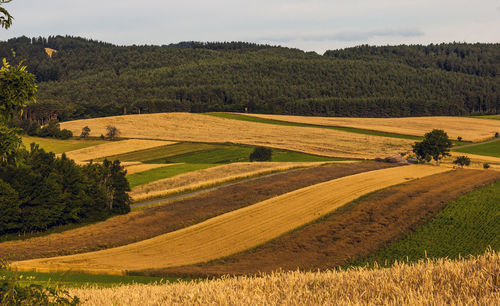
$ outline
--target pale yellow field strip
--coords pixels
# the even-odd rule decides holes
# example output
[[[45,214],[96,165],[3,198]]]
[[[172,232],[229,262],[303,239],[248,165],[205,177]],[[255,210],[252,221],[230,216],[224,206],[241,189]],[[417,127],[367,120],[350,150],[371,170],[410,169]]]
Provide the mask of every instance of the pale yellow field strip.
[[[328,163],[339,163],[339,162],[242,162],[223,165],[211,168],[199,170],[156,181],[145,185],[138,186],[132,189],[130,195],[134,201],[138,201],[167,195],[201,188],[239,179],[255,176],[277,171],[283,171],[296,168],[317,166]],[[345,163],[345,161],[341,161],[340,163]]]
[[[133,115],[88,119],[61,123],[61,127],[71,130],[75,133],[88,125],[96,136],[104,133],[107,125],[115,125],[120,131],[122,136],[129,138],[160,139],[176,141],[215,142],[227,142],[252,145],[259,145],[333,157],[362,158],[370,158],[391,156],[403,152],[411,151],[411,146],[414,142],[410,140],[359,134],[329,129],[273,125],[214,117],[205,115],[184,113],[164,113],[160,114]]]
[[[446,116],[434,117],[417,117],[395,118],[359,118],[337,117],[288,116],[284,115],[246,114],[241,114],[262,118],[301,123],[330,126],[337,126],[348,127],[379,131],[409,135],[422,136],[433,129],[441,129],[447,132],[451,139],[456,139],[459,135],[463,140],[476,142],[490,138],[494,136],[496,132],[500,132],[500,121],[491,119],[481,119],[465,117],[450,117]]]
[[[85,148],[72,151],[66,152],[67,157],[77,161],[85,161],[126,153],[162,146],[174,144],[176,142],[166,141],[151,140],[131,139],[126,140],[116,141],[107,143]]]
[[[500,158],[489,156],[477,155],[468,153],[456,152],[450,152],[451,156],[444,158],[441,164],[442,166],[450,168],[454,168],[459,167],[452,162],[459,156],[468,156],[471,160],[471,164],[465,168],[479,169],[483,169],[486,162],[490,167],[489,169],[492,170],[500,171]]]
[[[137,163],[139,164],[131,165],[126,165],[125,168],[126,172],[127,170],[127,175],[143,172],[154,169],[159,168],[166,167],[174,165],[178,165],[177,163],[175,164],[149,164]]]
[[[63,271],[67,270],[106,273],[116,273],[120,271],[161,268],[199,263],[223,257],[255,247],[294,229],[315,220],[364,195],[374,191],[411,180],[447,171],[444,167],[411,165],[362,173],[303,188],[238,210],[221,215],[190,227],[125,246],[94,252],[53,258],[14,262],[12,268],[25,271],[35,270],[42,271]]]

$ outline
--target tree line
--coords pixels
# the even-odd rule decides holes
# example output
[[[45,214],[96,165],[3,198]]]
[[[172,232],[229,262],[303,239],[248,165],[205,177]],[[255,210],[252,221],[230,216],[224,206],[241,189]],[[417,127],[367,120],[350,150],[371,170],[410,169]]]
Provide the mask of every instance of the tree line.
[[[0,54],[13,60],[12,49],[18,58],[27,58],[26,64],[39,80],[38,103],[29,105],[24,114],[24,119],[46,123],[55,116],[61,121],[75,119],[135,113],[228,111],[306,115],[375,117],[500,114],[500,44],[445,44],[424,46],[360,47],[325,52],[324,56],[295,49],[239,42],[211,43],[188,42],[165,46],[116,46],[106,43],[74,37],[53,36],[46,38],[18,38],[0,43]],[[57,50],[50,58],[45,51],[45,47]]]

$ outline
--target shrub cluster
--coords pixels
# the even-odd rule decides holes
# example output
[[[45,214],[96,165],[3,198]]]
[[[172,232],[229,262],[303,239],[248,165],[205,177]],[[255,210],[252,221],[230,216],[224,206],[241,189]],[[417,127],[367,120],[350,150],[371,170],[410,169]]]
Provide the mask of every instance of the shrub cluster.
[[[63,154],[59,159],[52,153],[48,153],[33,143],[30,151],[22,150],[18,151],[17,163],[0,163],[0,212],[0,234],[39,231],[43,231],[55,226],[88,221],[101,220],[113,214],[126,213],[130,211],[130,199],[126,192],[130,190],[129,184],[125,177],[125,172],[119,161],[110,162],[106,160],[101,164],[91,164],[80,166]]]
[[[67,139],[72,138],[73,134],[70,130],[64,129],[61,130],[60,125],[57,119],[51,119],[46,126],[41,126],[37,121],[30,122],[26,120],[20,121],[16,123],[16,126],[22,129],[24,133],[30,136],[44,137],[44,138],[48,137],[60,139]]]
[[[270,161],[272,157],[272,149],[264,147],[256,147],[252,153],[250,155],[250,161]]]

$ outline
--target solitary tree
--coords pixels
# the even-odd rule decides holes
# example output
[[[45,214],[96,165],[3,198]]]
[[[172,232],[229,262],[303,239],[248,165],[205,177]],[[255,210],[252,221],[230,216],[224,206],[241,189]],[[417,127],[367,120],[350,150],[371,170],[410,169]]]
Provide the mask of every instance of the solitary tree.
[[[433,158],[439,165],[439,161],[446,156],[450,156],[449,152],[452,144],[446,132],[442,130],[434,129],[434,130],[424,135],[424,140],[421,142],[416,142],[413,146],[413,151],[417,157],[421,161],[429,161]]]
[[[272,157],[272,151],[270,148],[262,147],[256,147],[252,153],[250,155],[250,161],[270,161]]]
[[[113,140],[115,138],[119,136],[120,135],[120,131],[114,126],[108,125],[106,128],[107,131],[106,136],[107,137]]]
[[[453,162],[453,163],[459,165],[462,169],[465,166],[469,166],[471,161],[469,157],[465,156],[458,156]]]
[[[91,130],[88,126],[84,126],[86,127],[82,128],[82,131],[80,137],[83,138],[87,138],[89,135]]]

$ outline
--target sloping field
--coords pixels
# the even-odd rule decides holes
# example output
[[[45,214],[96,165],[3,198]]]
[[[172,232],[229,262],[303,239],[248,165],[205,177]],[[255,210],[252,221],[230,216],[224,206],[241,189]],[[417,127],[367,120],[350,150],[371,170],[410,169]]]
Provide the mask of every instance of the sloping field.
[[[84,148],[99,145],[107,142],[106,141],[100,140],[76,140],[70,139],[66,140],[62,140],[51,138],[45,138],[26,136],[22,136],[22,140],[25,147],[29,150],[31,143],[37,143],[39,146],[41,148],[48,152],[52,152],[56,154],[64,153],[65,152]]]
[[[139,164],[127,165],[125,167],[126,172],[127,170],[127,175],[130,175],[147,171],[154,169],[166,167],[171,166],[177,164],[149,164],[137,163]]]
[[[472,146],[467,146],[462,148],[458,148],[454,149],[455,151],[459,152],[479,155],[496,157],[500,159],[500,139],[497,140],[497,141],[480,144]]]
[[[190,172],[159,180],[155,180],[154,182],[136,187],[129,193],[134,201],[140,201],[145,199],[163,196],[167,195],[214,185],[229,181],[263,174],[278,171],[282,171],[295,168],[304,167],[317,166],[325,163],[323,162],[304,163],[272,162],[252,162],[250,163],[234,163]]]
[[[282,269],[286,271],[299,269],[314,271],[318,269],[324,270],[348,264],[377,252],[381,248],[418,228],[441,211],[444,206],[476,188],[500,179],[500,173],[492,171],[467,170],[463,169],[434,175],[375,192],[354,202],[326,217],[251,250],[208,263],[157,270],[144,271],[140,274],[192,276],[198,277],[266,273]],[[477,218],[481,213],[470,217],[477,219],[477,224],[482,222],[490,224],[473,228],[464,237],[467,242],[462,244],[477,247],[476,252],[462,252],[463,255],[483,253],[490,240],[486,239],[493,232],[492,221],[497,212],[486,209],[483,218]],[[455,231],[456,235],[445,235],[451,231],[441,230],[442,235],[458,242],[442,241],[431,235],[412,243],[407,243],[409,249],[415,248],[421,250],[419,259],[424,257],[424,243],[440,245],[443,250],[460,243],[460,233],[464,227],[454,219],[453,223],[447,222],[451,230]],[[476,212],[483,210],[484,206],[479,203],[469,210]],[[435,257],[445,257],[456,253],[444,252]],[[398,260],[406,258],[402,251]],[[488,202],[497,201],[494,196]],[[485,214],[492,214],[485,219]],[[433,228],[429,233],[437,230]],[[464,207],[463,213],[468,209]]]
[[[424,261],[414,264],[398,264],[390,268],[373,270],[365,269],[353,269],[346,271],[335,271],[308,273],[295,272],[270,274],[257,277],[242,277],[211,280],[186,282],[164,285],[132,285],[100,289],[93,288],[71,289],[70,293],[79,297],[82,301],[82,305],[252,305],[497,305],[500,300],[500,292],[498,288],[498,271],[500,271],[500,253],[489,252],[478,257],[457,260],[441,259],[434,261]]]
[[[229,185],[164,205],[110,218],[105,221],[75,229],[34,238],[0,243],[0,258],[12,260],[19,260],[66,255],[94,251],[128,244],[147,239],[192,225],[228,212],[242,208],[291,191],[334,179],[363,172],[394,167],[394,164],[371,162],[348,164],[327,164],[322,166],[292,170],[284,173],[277,173],[264,177]]]
[[[368,193],[407,181],[447,171],[440,167],[413,165],[366,172],[338,179],[304,188],[225,214],[177,231],[125,246],[90,253],[12,263],[12,268],[20,270],[56,271],[69,270],[96,273],[123,274],[128,270],[138,270],[160,268],[198,263],[230,255],[259,245],[332,212],[343,205]]]
[[[90,147],[80,149],[72,151],[66,152],[67,157],[77,161],[87,161],[101,158],[114,155],[142,150],[155,147],[169,145],[175,142],[152,140],[129,139],[120,141],[106,143]]]
[[[465,117],[417,117],[395,118],[358,118],[336,117],[322,117],[275,115],[254,114],[244,114],[247,115],[262,118],[301,123],[330,126],[340,126],[379,131],[409,135],[422,136],[433,129],[441,129],[447,132],[451,139],[455,139],[459,136],[468,141],[479,141],[494,137],[496,132],[500,132],[500,121]]]
[[[273,125],[228,119],[196,114],[180,113],[165,113],[161,114],[131,115],[80,120],[62,123],[60,127],[79,132],[84,126],[88,126],[98,135],[105,132],[106,126],[112,124],[119,129],[123,137],[134,138],[161,139],[176,141],[214,142],[227,142],[254,145],[259,145],[332,157],[361,158],[371,158],[392,155],[411,150],[413,142],[409,140],[358,134],[328,129]]]

